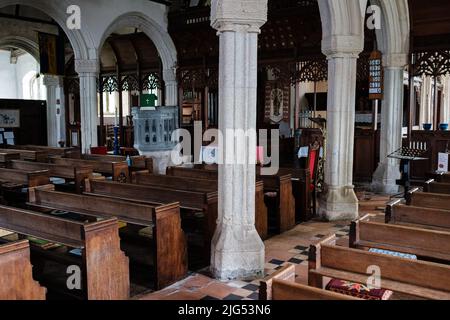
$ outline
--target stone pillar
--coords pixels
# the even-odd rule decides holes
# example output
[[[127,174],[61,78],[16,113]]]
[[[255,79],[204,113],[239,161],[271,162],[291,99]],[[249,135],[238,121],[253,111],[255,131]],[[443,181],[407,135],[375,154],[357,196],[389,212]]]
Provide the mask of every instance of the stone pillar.
[[[97,82],[99,70],[99,65],[98,60],[77,60],[75,65],[80,81],[80,99],[81,129],[82,153],[86,154],[90,154],[90,148],[98,146],[97,131],[98,114],[97,91]]]
[[[44,78],[43,83],[46,87],[47,91],[47,134],[48,138],[47,145],[53,147],[57,147],[60,136],[58,129],[60,126],[59,120],[60,122],[60,108],[57,104],[57,90],[61,85],[61,78],[57,76],[52,76],[46,75]]]
[[[384,62],[384,98],[382,104],[382,109],[380,135],[380,162],[376,171],[373,177],[373,182],[372,186],[375,191],[388,194],[393,194],[398,193],[399,188],[395,181],[401,176],[398,160],[386,158],[390,154],[401,148],[402,144],[403,111],[404,91],[404,68],[407,63],[407,55],[398,55],[394,56],[386,56],[383,58]]]
[[[355,117],[356,72],[358,55],[362,50],[362,40],[358,37],[344,37],[340,39],[330,38],[327,42],[323,41],[323,51],[328,60],[328,82],[326,160],[325,175],[325,191],[320,200],[319,215],[330,221],[354,219],[358,217],[358,200],[354,191],[353,178],[353,164]]]
[[[58,105],[60,112],[59,110],[58,117],[59,129],[58,134],[59,132],[58,142],[63,141],[67,146],[66,135],[66,113],[65,96],[63,82],[62,80],[59,87],[57,91],[57,100],[59,100],[59,105]]]
[[[441,116],[440,123],[449,123],[450,121],[450,76],[446,75],[448,76],[443,77],[443,102],[441,108]]]
[[[216,278],[224,280],[229,279],[251,279],[263,276],[264,266],[264,245],[255,228],[255,183],[256,177],[254,160],[256,152],[256,137],[248,139],[224,139],[218,143],[224,163],[219,165],[219,214],[216,231],[212,243],[211,271]],[[217,29],[220,39],[219,78],[219,130],[224,135],[238,130],[256,133],[257,55],[257,44],[260,28],[267,19],[267,0],[248,0],[244,1],[230,0],[212,0],[212,26]]]
[[[165,85],[165,106],[177,106],[178,104],[178,86],[176,77],[175,72],[173,69],[166,69],[164,70],[163,71],[163,78]]]

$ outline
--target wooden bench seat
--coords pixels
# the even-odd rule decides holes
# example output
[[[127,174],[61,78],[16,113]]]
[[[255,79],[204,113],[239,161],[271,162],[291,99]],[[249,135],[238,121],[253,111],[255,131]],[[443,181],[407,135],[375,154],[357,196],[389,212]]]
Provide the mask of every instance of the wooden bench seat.
[[[425,226],[433,228],[437,228],[450,229],[450,210],[437,209],[421,207],[412,205],[408,205],[401,203],[401,200],[397,200],[388,204],[386,209],[385,222],[395,224],[407,224]]]
[[[277,175],[275,176],[257,176],[257,180],[263,180],[265,192],[276,194],[273,202],[266,199],[266,204],[268,208],[269,216],[275,220],[275,226],[276,232],[281,233],[285,232],[296,226],[295,209],[295,203],[292,192],[291,175]],[[180,177],[193,178],[198,178],[212,180],[218,180],[218,171],[214,170],[196,169],[181,167],[167,167],[167,175]],[[269,229],[271,226],[269,223]]]
[[[424,187],[424,192],[430,193],[441,194],[445,194],[450,195],[450,183],[445,183],[437,182],[433,179],[426,181]]]
[[[22,150],[20,150],[22,149],[0,149],[0,153],[19,154],[20,154],[20,159],[22,160],[40,162],[46,162],[48,158],[48,153],[45,151]]]
[[[90,300],[115,300],[128,299],[130,290],[128,259],[120,249],[120,242],[118,230],[118,220],[114,218],[90,223],[86,223],[59,218],[32,211],[0,206],[0,227],[19,234],[60,244],[72,248],[81,249],[82,257],[69,258],[70,254],[66,252],[66,258],[56,262],[67,263],[67,267],[74,264],[82,267],[82,293],[78,296]],[[32,250],[32,257],[31,261],[34,267],[33,253],[37,253],[52,261],[56,253],[50,250]],[[40,274],[35,277],[50,290],[51,277],[46,277],[44,273]],[[66,282],[62,282],[55,290],[62,292],[67,291]],[[66,274],[66,279],[70,276]],[[38,278],[42,275],[42,279]]]
[[[46,289],[33,279],[32,270],[32,266],[30,262],[30,249],[28,241],[24,240],[0,245],[0,300],[45,300],[46,294]]]
[[[48,170],[50,176],[53,177],[64,178],[62,179],[70,180],[75,182],[75,189],[77,193],[81,193],[84,184],[84,180],[93,177],[93,166],[80,166],[76,167],[72,166],[66,166],[55,164],[13,160],[7,163],[7,168],[18,170],[29,171],[44,171]]]
[[[450,195],[443,194],[431,193],[419,192],[418,187],[408,192],[406,200],[407,205],[419,207],[437,209],[450,210]]]
[[[213,180],[188,178],[163,175],[155,175],[141,171],[132,173],[132,182],[137,184],[163,187],[177,190],[181,190],[205,192],[217,192],[218,188],[217,178]],[[268,225],[267,208],[264,202],[264,186],[262,181],[257,181],[255,191],[256,203],[255,226],[261,238],[264,240],[268,238]]]
[[[295,265],[287,265],[261,281],[259,292],[259,300],[265,301],[270,300],[296,301],[311,300],[315,301],[320,300],[349,300],[356,301],[360,299],[321,289],[295,283]]]
[[[152,228],[150,246],[145,246],[145,241],[142,241],[145,247],[144,252],[150,254],[153,259],[151,267],[155,282],[156,289],[161,289],[187,276],[187,249],[186,238],[181,228],[180,209],[178,202],[159,206],[153,206],[113,199],[79,195],[54,191],[54,186],[50,185],[29,189],[29,205],[35,208],[53,209],[102,218],[109,218],[114,217],[124,222],[139,226]],[[122,248],[126,247],[124,241]],[[129,254],[130,259],[134,258]]]
[[[88,160],[74,159],[55,157],[51,157],[50,160],[51,163],[63,166],[84,167],[92,167],[94,171],[103,175],[112,177],[113,181],[125,183],[129,180],[129,170],[127,162],[109,162],[93,160]]]
[[[345,280],[363,284],[367,284],[369,277],[373,275],[369,273],[370,267],[377,266],[381,272],[381,288],[424,299],[431,299],[446,300],[450,299],[450,266],[446,265],[423,261],[405,259],[356,249],[336,246],[337,237],[334,235],[325,238],[317,244],[311,246],[309,256],[309,275],[308,279],[309,285],[319,288],[323,288],[323,277],[326,277]]]
[[[427,259],[443,261],[450,261],[450,232],[432,230],[400,225],[390,224],[374,221],[375,215],[367,215],[351,223],[349,246],[353,248],[363,248],[368,249],[373,248],[415,255],[422,258]]]

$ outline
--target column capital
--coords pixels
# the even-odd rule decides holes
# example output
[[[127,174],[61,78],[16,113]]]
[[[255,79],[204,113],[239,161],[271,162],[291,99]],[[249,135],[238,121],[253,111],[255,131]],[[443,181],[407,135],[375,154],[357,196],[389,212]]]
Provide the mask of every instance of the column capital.
[[[75,70],[79,75],[83,73],[94,73],[98,74],[100,71],[100,67],[99,60],[95,59],[89,59],[91,60],[85,59],[87,60],[75,60]]]
[[[211,6],[211,26],[220,32],[229,31],[237,32],[242,31],[259,33],[261,26],[265,24],[267,20],[268,5],[267,4],[268,0],[213,0]]]
[[[53,87],[62,86],[63,84],[63,77],[61,76],[45,75],[43,79],[43,85],[48,87],[53,86]]]
[[[322,40],[322,52],[326,55],[328,59],[333,58],[345,58],[349,57],[354,58],[358,58],[360,53],[363,51],[364,43],[362,37],[358,36],[348,35],[332,35]]]
[[[172,82],[177,82],[176,73],[176,66],[172,67],[174,68],[168,69],[163,69],[162,74],[163,79],[165,83]]]
[[[404,67],[408,65],[408,54],[400,53],[393,53],[389,54],[384,54],[383,57],[383,66],[386,68],[392,68],[401,69],[406,68]]]

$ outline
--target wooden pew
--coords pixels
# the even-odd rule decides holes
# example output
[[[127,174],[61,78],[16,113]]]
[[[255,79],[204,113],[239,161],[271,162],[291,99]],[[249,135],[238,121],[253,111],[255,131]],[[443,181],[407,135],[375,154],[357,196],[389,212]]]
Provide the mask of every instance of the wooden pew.
[[[19,149],[0,149],[0,153],[20,154],[20,159],[22,160],[40,162],[46,162],[48,157],[48,153],[44,151],[21,150]]]
[[[9,146],[8,149],[25,150],[31,151],[46,152],[48,156],[63,156],[67,155],[67,154],[75,151],[75,148],[67,148],[51,147],[47,146],[29,145],[17,145],[13,146]]]
[[[436,182],[436,181],[432,179],[425,182],[424,188],[424,192],[431,193],[441,194],[445,194],[450,195],[450,183],[444,183]]]
[[[163,175],[155,175],[141,171],[132,173],[132,183],[143,185],[157,186],[170,189],[205,192],[217,192],[218,188],[217,178],[213,180],[188,178]],[[262,181],[256,181],[256,203],[255,226],[261,238],[264,240],[268,238],[268,225],[267,208],[264,202],[264,186]]]
[[[4,153],[0,153],[0,167],[6,167],[6,164],[10,161],[15,160],[19,160],[20,158],[20,154],[18,153],[6,153],[2,152]]]
[[[175,202],[179,202],[184,217],[188,213],[203,212],[204,216],[204,222],[202,226],[202,232],[204,237],[203,242],[205,261],[209,262],[211,242],[214,235],[218,216],[218,194],[216,191],[212,192],[202,192],[194,191],[169,189],[160,187],[131,184],[123,184],[105,181],[95,180],[85,180],[85,194],[119,199],[127,201],[149,204],[163,204]]]
[[[49,184],[50,183],[48,170],[34,171],[28,171],[12,169],[0,168],[0,184],[4,187],[10,187],[14,186],[17,187],[22,186],[35,187],[41,185]]]
[[[121,221],[143,227],[152,227],[152,240],[148,253],[153,255],[152,270],[154,274],[155,286],[157,291],[182,279],[187,275],[187,249],[186,238],[181,227],[179,203],[173,203],[160,206],[152,206],[119,200],[71,194],[54,191],[54,186],[50,185],[29,189],[29,206],[47,209],[48,208],[96,217],[107,218],[115,217]],[[134,258],[130,255],[130,259]]]
[[[438,182],[443,183],[450,183],[450,173],[448,172],[437,172],[429,174],[430,178],[434,179]]]
[[[30,262],[30,249],[28,241],[24,240],[0,245],[0,300],[45,300],[46,296],[46,289],[40,286],[38,282],[33,279],[32,270],[32,266]]]
[[[89,166],[80,166],[78,167],[66,166],[48,163],[42,163],[25,161],[21,161],[13,160],[15,161],[10,161],[7,165],[8,168],[17,170],[30,171],[43,171],[48,170],[50,177],[57,177],[74,181],[75,183],[75,189],[77,193],[82,193],[82,189],[84,184],[84,179],[92,178],[93,174],[93,167]]]
[[[446,210],[450,210],[450,195],[443,194],[429,193],[419,192],[419,188],[415,188],[407,193],[407,197],[406,199],[407,205],[426,208],[439,209]]]
[[[405,224],[420,225],[439,228],[450,229],[450,210],[434,209],[402,204],[400,199],[388,204],[386,209],[385,222],[395,224]]]
[[[259,296],[259,300],[266,301],[271,300],[299,301],[304,300],[361,300],[353,297],[344,295],[321,289],[295,283],[295,265],[287,265],[274,273],[260,282]]]
[[[276,200],[276,213],[275,211],[276,227],[278,232],[282,233],[291,229],[296,226],[295,211],[295,202],[292,193],[291,175],[277,175],[275,176],[257,176],[257,180],[263,180],[265,192],[276,192],[277,195]],[[218,172],[215,170],[194,169],[182,167],[167,167],[167,175],[180,177],[193,178],[197,178],[213,180],[218,180]]]
[[[87,160],[107,162],[126,162],[128,158],[124,156],[108,155],[76,154],[72,154],[66,157],[69,158]],[[130,156],[131,163],[130,170],[135,171],[148,170],[149,172],[153,172],[153,159],[145,156]]]
[[[117,300],[128,299],[130,290],[128,259],[120,249],[120,243],[117,219],[109,219],[92,223],[85,223],[63,219],[31,211],[2,206],[0,206],[0,227],[10,231],[64,245],[73,248],[78,248],[82,250],[82,258],[75,257],[67,253],[61,254],[36,248],[32,250],[32,261],[33,265],[33,252],[48,259],[57,261],[66,265],[79,265],[82,270],[83,298],[90,300]],[[40,282],[50,288],[48,284],[52,283],[53,278],[43,277]],[[65,280],[62,286],[55,290],[67,291]]]
[[[438,299],[446,300],[450,299],[450,266],[425,261],[411,260],[350,248],[336,246],[337,237],[334,235],[325,238],[317,244],[311,246],[309,254],[309,285],[319,288],[323,288],[323,277],[333,278],[365,284],[372,274],[368,274],[370,266],[376,266],[380,268],[381,272],[381,284],[382,288],[396,292],[425,299]]]
[[[376,215],[367,215],[351,223],[349,246],[352,248],[362,248],[366,249],[375,248],[396,252],[411,254],[422,258],[443,261],[450,261],[450,232],[440,231],[408,226],[389,224],[373,221]]]
[[[129,170],[128,166],[126,162],[108,162],[92,160],[85,160],[64,158],[54,157],[50,158],[51,163],[64,166],[71,166],[75,167],[86,166],[92,167],[95,172],[105,175],[111,176],[114,181],[125,183],[129,181]]]

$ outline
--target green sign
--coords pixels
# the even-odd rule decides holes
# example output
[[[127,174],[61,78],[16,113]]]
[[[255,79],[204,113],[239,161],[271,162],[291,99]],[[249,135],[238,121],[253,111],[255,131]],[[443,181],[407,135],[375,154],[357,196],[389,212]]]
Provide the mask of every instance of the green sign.
[[[158,97],[154,94],[142,94],[140,98],[140,106],[143,107],[154,107],[156,106],[156,102],[158,99]]]

